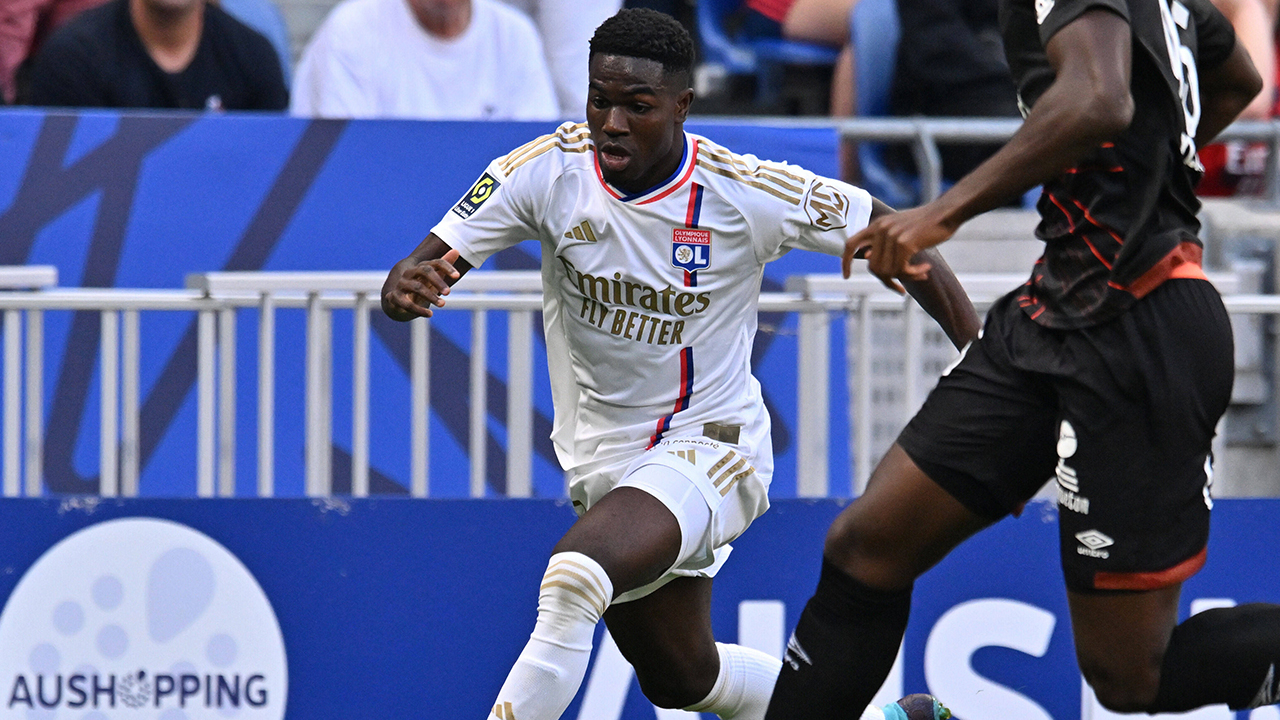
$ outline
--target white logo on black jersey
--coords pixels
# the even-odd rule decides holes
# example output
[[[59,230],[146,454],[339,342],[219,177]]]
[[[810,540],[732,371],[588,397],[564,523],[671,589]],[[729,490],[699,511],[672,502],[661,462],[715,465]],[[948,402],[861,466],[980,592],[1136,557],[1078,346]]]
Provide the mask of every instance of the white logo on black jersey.
[[[1053,9],[1055,4],[1054,0],[1035,0],[1036,19],[1038,24],[1043,24],[1049,14]]]

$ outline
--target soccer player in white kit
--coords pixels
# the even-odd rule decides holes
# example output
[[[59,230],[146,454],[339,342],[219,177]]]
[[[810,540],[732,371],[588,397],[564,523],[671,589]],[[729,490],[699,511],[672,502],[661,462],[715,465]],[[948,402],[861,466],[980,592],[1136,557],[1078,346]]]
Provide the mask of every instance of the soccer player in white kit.
[[[750,365],[763,265],[795,247],[840,256],[849,236],[889,209],[863,190],[794,166],[739,155],[682,129],[691,101],[692,41],[679,23],[659,12],[623,9],[600,26],[592,40],[586,124],[567,123],[496,160],[415,251],[392,269],[382,292],[382,309],[395,320],[430,317],[462,274],[497,251],[533,237],[541,241],[545,328],[555,413],[552,437],[560,462],[570,474],[570,494],[580,518],[555,547],[540,589],[537,624],[487,717],[502,720],[555,720],[571,702],[587,670],[595,625],[602,617],[653,704],[745,720],[763,717],[780,665],[766,653],[713,641],[710,622],[710,588],[734,541],[766,508],[773,466],[769,417]],[[930,280],[904,283],[959,347],[977,334],[979,319],[940,255],[930,254]]]

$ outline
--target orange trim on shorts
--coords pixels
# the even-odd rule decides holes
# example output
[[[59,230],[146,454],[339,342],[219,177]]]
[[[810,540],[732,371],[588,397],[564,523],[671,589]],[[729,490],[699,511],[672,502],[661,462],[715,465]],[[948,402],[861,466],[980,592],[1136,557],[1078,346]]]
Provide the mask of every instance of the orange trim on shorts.
[[[1182,278],[1207,279],[1201,266],[1203,251],[1202,247],[1192,242],[1183,242],[1175,248],[1140,277],[1127,287],[1122,288],[1137,298],[1141,298],[1148,294],[1166,280],[1172,278]]]
[[[1208,278],[1200,265],[1191,263],[1184,263],[1174,267],[1168,276],[1172,279],[1198,279],[1208,281]]]
[[[1118,572],[1097,572],[1094,576],[1094,588],[1104,590],[1156,590],[1182,582],[1199,571],[1205,563],[1207,556],[1207,548],[1203,548],[1200,552],[1175,566],[1162,571],[1130,573]]]

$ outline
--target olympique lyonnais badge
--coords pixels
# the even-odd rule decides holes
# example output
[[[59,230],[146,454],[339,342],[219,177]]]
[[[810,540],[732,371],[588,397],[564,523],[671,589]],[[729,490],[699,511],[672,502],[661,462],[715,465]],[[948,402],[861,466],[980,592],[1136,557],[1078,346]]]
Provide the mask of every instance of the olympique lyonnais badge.
[[[707,268],[710,264],[711,242],[711,231],[706,229],[674,228],[672,236],[672,263],[674,267],[692,272]]]

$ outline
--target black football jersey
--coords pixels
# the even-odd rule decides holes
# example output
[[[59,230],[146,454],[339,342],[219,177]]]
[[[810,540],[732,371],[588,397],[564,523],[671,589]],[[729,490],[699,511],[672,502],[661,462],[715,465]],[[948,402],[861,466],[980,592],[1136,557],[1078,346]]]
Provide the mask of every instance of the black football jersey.
[[[1074,166],[1046,183],[1037,205],[1041,218],[1035,234],[1047,244],[1019,300],[1034,320],[1048,327],[1071,328],[1096,324],[1115,316],[1169,277],[1174,266],[1189,261],[1199,263],[1201,252],[1196,214],[1200,205],[1193,191],[1202,171],[1194,140],[1200,114],[1199,72],[1223,62],[1234,49],[1235,35],[1228,21],[1206,0],[1001,0],[1000,18],[1006,53],[1025,115],[1055,78],[1044,48],[1054,34],[1091,8],[1103,8],[1125,18],[1131,26],[1133,54],[1131,87],[1135,108],[1131,125],[1114,141],[1102,144]]]

